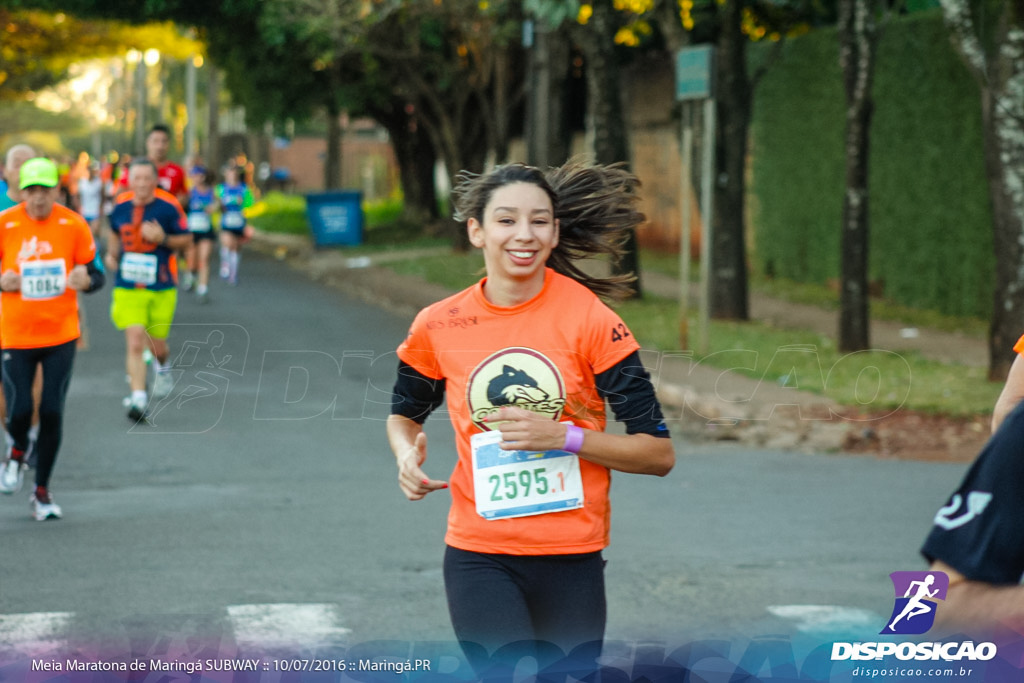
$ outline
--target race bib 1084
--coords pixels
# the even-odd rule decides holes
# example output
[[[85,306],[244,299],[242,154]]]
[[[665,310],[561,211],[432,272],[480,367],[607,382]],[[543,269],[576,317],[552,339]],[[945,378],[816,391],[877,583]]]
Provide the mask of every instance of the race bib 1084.
[[[578,455],[566,451],[556,450],[542,452],[528,451],[507,451],[500,448],[501,434],[498,430],[474,434],[471,439],[475,502],[477,513],[489,520],[529,516],[581,508],[585,504]]]
[[[23,299],[40,300],[58,297],[65,292],[67,276],[66,264],[63,259],[27,261],[21,264],[21,293]]]

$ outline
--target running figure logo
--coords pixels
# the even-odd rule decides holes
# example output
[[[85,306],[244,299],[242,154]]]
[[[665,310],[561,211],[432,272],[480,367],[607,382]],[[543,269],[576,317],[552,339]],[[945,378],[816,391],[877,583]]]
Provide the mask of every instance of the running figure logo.
[[[933,626],[937,605],[936,600],[945,600],[949,583],[948,576],[943,572],[898,571],[890,574],[895,590],[895,602],[892,614],[887,625],[880,634],[893,634],[914,635],[926,633]]]

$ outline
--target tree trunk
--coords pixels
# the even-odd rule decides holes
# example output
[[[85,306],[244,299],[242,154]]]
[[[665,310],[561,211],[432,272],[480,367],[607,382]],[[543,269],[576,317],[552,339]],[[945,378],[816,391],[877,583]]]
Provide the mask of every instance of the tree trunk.
[[[1012,347],[1024,330],[1024,247],[1020,244],[1024,236],[1024,93],[1024,14],[1008,2],[1000,4],[1001,16],[987,17],[985,39],[981,40],[982,27],[976,26],[968,0],[941,0],[945,19],[964,62],[980,86],[985,163],[989,184],[989,195],[993,224],[993,245],[996,263],[993,306],[989,332],[989,379],[1003,382],[1015,357]]]
[[[406,218],[422,223],[424,227],[435,226],[441,217],[437,196],[437,190],[435,178],[436,156],[428,138],[421,129],[408,132],[408,139],[404,145],[403,157],[399,162],[405,200],[404,213]]]
[[[493,80],[494,102],[493,110],[495,118],[494,127],[494,153],[495,163],[503,163],[507,161],[510,136],[510,121],[511,99],[510,95],[511,67],[511,56],[508,46],[502,46],[496,49]]]
[[[211,63],[208,73],[207,98],[208,102],[207,121],[207,143],[205,151],[205,157],[207,166],[214,169],[220,169],[225,160],[220,158],[219,104],[220,100],[220,73],[216,66]]]
[[[428,135],[419,124],[414,106],[401,100],[395,100],[390,107],[371,108],[370,114],[388,131],[398,166],[403,194],[403,217],[411,223],[419,223],[425,228],[436,223],[440,217],[434,175],[436,155]]]
[[[329,90],[325,104],[327,115],[327,145],[324,169],[324,186],[325,190],[341,189],[342,185],[341,171],[342,137],[341,109],[333,93],[338,91]]]
[[[741,30],[743,2],[739,0],[726,0],[723,11],[715,65],[717,106],[716,161],[710,281],[711,291],[710,314],[714,319],[749,320],[748,281],[744,225],[745,187],[745,169],[751,110],[752,86],[746,70],[746,39]]]
[[[846,161],[846,186],[842,216],[840,312],[838,346],[841,351],[850,352],[869,348],[869,304],[868,281],[869,255],[869,149],[871,120],[873,112],[872,86],[877,35],[871,0],[841,0],[839,7],[840,60],[847,103],[845,143]]]
[[[529,91],[526,127],[527,162],[541,168],[563,164],[569,157],[570,134],[567,124],[564,104],[569,54],[569,42],[566,38],[565,31],[547,29],[539,21],[535,28],[534,43],[529,55]]]
[[[622,86],[614,42],[615,28],[613,19],[615,11],[612,0],[597,0],[592,3],[593,13],[588,24],[577,30],[579,44],[585,60],[587,91],[587,125],[592,143],[595,162],[599,164],[625,163],[627,167],[631,165],[628,135],[622,98]],[[635,298],[642,297],[637,239],[634,231],[630,231],[625,244],[623,258],[612,268],[615,274],[634,274],[637,278],[633,285]]]
[[[1021,243],[1024,233],[1024,143],[1020,118],[1024,109],[1024,98],[1021,91],[998,93],[984,86],[982,94],[985,161],[989,183],[989,194],[993,219],[993,247],[995,251],[996,265],[993,308],[989,331],[989,380],[1004,382],[1016,355],[1012,348],[1024,331],[1024,248]],[[1017,61],[1017,81],[1024,81],[1024,67]]]
[[[456,186],[458,174],[462,171],[477,173],[483,172],[487,151],[482,127],[465,126],[467,117],[458,114],[464,113],[464,108],[458,108],[460,113],[452,112],[444,116],[438,121],[428,122],[428,128],[434,145],[444,162],[450,188]],[[455,251],[466,252],[470,250],[471,246],[465,226],[449,219],[449,234],[452,239],[452,246]]]

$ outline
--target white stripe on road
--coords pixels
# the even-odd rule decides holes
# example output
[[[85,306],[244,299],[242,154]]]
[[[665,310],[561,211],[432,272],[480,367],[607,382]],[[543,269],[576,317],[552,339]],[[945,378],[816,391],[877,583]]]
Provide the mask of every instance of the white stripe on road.
[[[296,648],[307,649],[327,645],[338,645],[345,642],[352,631],[339,625],[340,617],[336,606],[329,604],[256,604],[228,606],[227,610],[238,647],[256,648]]]
[[[0,615],[0,651],[15,651],[32,656],[54,651],[64,644],[64,634],[73,614],[62,612],[42,612],[35,613]]]
[[[794,621],[798,632],[818,634],[843,632],[867,629],[881,629],[885,625],[883,616],[865,609],[827,605],[785,605],[781,606],[770,606],[766,609],[775,616]]]

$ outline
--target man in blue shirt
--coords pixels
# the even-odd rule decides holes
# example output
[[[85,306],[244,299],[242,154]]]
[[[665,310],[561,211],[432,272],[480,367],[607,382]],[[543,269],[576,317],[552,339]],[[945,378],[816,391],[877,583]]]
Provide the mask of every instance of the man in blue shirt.
[[[132,162],[129,171],[129,193],[121,197],[110,216],[110,226],[116,238],[109,241],[106,262],[109,270],[116,273],[110,317],[117,328],[125,332],[127,348],[126,361],[131,389],[128,417],[134,421],[144,420],[148,401],[146,386],[146,366],[142,353],[147,346],[152,352],[157,373],[152,392],[158,398],[170,393],[174,382],[169,370],[169,349],[166,341],[176,308],[177,265],[175,252],[192,244],[192,235],[187,231],[185,215],[173,196],[158,188],[157,169],[151,160],[141,159]]]

